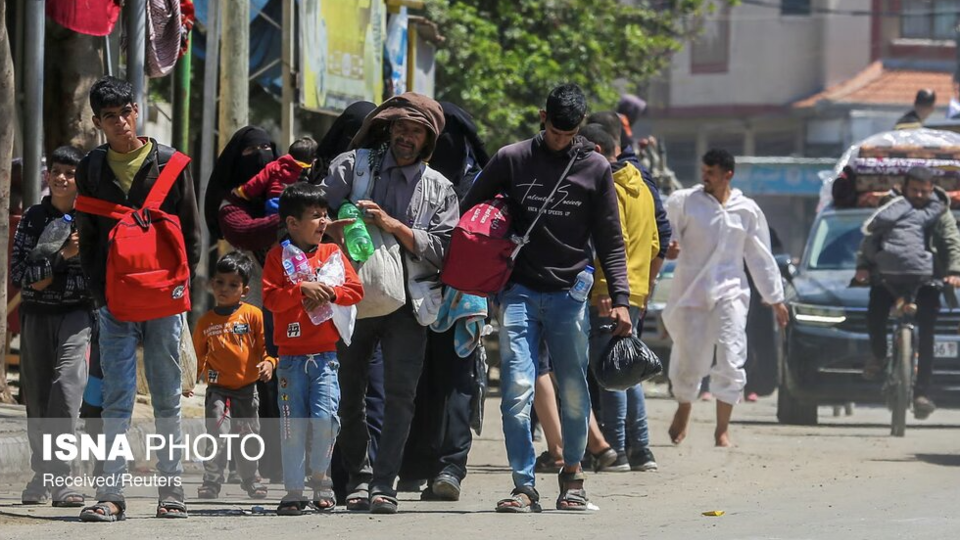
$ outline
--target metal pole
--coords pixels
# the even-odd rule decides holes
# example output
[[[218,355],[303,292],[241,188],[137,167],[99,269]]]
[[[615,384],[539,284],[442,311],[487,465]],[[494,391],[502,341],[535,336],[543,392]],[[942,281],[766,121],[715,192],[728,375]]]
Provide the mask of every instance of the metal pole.
[[[173,119],[173,146],[184,153],[191,154],[189,141],[190,131],[190,102],[192,67],[192,46],[188,46],[186,52],[178,61],[175,68],[175,89]]]
[[[146,103],[144,98],[145,76],[144,72],[146,27],[146,0],[127,0],[126,27],[127,35],[126,78],[133,85],[135,102],[139,105],[141,118],[146,118]]]
[[[40,202],[41,160],[42,156],[43,114],[44,58],[43,52],[45,37],[45,0],[27,0],[25,7],[24,35],[29,36],[24,43],[24,62],[23,66],[24,80],[24,112],[23,116],[24,146],[23,179],[23,207],[26,208]]]
[[[282,130],[281,148],[286,149],[292,144],[293,138],[295,115],[296,70],[294,64],[294,45],[293,41],[296,34],[295,29],[295,0],[283,0],[282,27],[282,79],[283,83],[282,94],[281,126]]]
[[[223,148],[235,132],[248,124],[249,76],[249,40],[250,2],[237,2],[229,0],[222,0],[221,8],[223,17],[222,40],[221,72],[219,122],[219,150]]]
[[[203,213],[206,195],[215,160],[215,139],[220,40],[220,1],[212,0],[208,2],[208,11],[206,29],[206,55],[204,63],[204,77],[201,140],[200,173],[200,191],[198,195],[199,208]],[[198,265],[197,274],[200,278],[201,283],[195,283],[193,288],[194,312],[205,308],[208,303],[205,284],[209,273],[209,247],[211,243],[210,233],[203,218],[201,220],[201,244],[203,252]]]

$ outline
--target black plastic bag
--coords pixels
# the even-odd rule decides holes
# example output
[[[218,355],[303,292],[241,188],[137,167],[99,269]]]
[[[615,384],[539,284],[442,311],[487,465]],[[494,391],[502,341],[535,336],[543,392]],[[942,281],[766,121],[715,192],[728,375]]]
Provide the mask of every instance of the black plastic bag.
[[[661,373],[663,369],[661,361],[638,337],[632,335],[624,337],[613,337],[602,354],[592,362],[590,367],[600,386],[610,391],[626,390]],[[601,327],[601,331],[611,331],[612,327]]]

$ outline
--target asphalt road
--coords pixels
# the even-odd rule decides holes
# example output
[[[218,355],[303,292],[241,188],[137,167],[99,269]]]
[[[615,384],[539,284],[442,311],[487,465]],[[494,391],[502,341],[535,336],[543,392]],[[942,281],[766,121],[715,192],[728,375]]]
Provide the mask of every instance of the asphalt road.
[[[0,483],[0,539],[70,538],[76,540],[116,537],[153,538],[211,537],[220,538],[453,538],[457,540],[505,538],[810,539],[951,539],[960,537],[960,411],[937,411],[926,423],[911,421],[905,439],[888,437],[889,414],[884,409],[858,407],[853,416],[833,418],[831,408],[821,408],[822,425],[815,427],[779,426],[775,417],[775,398],[738,406],[732,433],[736,446],[730,450],[712,447],[712,403],[696,403],[690,435],[678,448],[668,443],[667,428],[675,403],[663,398],[648,399],[653,448],[660,466],[660,472],[590,474],[586,488],[600,510],[587,514],[549,510],[540,515],[500,515],[493,512],[495,501],[507,495],[512,487],[497,414],[489,414],[483,437],[476,441],[470,457],[471,469],[459,503],[418,502],[416,494],[401,494],[401,514],[386,517],[338,512],[294,518],[271,515],[282,486],[274,484],[263,514],[243,513],[259,503],[244,497],[238,486],[225,486],[224,500],[215,502],[188,501],[192,517],[185,520],[152,519],[156,497],[148,490],[130,492],[128,521],[114,524],[79,524],[76,510],[20,506],[20,483]],[[556,479],[542,474],[537,480],[548,510],[557,494]],[[199,478],[195,475],[186,478],[188,497],[195,494]],[[720,517],[703,516],[709,511],[724,511]],[[498,412],[496,401],[490,403],[487,412]]]

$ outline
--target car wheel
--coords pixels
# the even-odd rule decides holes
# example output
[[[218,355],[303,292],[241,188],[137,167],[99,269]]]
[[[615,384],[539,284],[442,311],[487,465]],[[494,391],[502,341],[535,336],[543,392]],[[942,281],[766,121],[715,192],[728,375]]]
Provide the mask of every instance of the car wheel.
[[[818,415],[817,404],[814,402],[808,402],[797,399],[790,391],[786,384],[780,384],[778,391],[778,401],[777,418],[781,424],[792,425],[806,425],[808,426],[817,425],[818,421]]]

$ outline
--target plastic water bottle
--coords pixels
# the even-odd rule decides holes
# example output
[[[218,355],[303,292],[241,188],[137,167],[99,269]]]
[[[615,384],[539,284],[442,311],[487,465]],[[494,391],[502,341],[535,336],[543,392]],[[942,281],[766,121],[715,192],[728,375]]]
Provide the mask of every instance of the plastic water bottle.
[[[575,282],[569,293],[571,297],[580,302],[585,302],[587,299],[594,282],[594,267],[588,265],[585,269],[578,274]]]
[[[357,262],[364,262],[372,256],[374,249],[372,239],[362,218],[361,212],[353,203],[345,202],[340,208],[338,214],[338,219],[354,219],[355,221],[344,228],[344,234],[347,251],[350,257]]]
[[[39,238],[37,244],[30,253],[31,258],[36,259],[48,258],[60,250],[68,240],[73,230],[73,217],[68,214],[64,214],[61,218],[55,220],[48,223]]]
[[[285,240],[281,243],[282,249],[282,262],[284,270],[293,283],[310,282],[315,281],[315,275],[311,265],[306,254],[289,240]],[[332,308],[328,303],[307,313],[311,321],[314,325],[318,325],[332,317]]]

